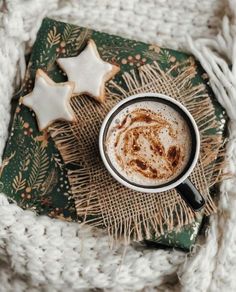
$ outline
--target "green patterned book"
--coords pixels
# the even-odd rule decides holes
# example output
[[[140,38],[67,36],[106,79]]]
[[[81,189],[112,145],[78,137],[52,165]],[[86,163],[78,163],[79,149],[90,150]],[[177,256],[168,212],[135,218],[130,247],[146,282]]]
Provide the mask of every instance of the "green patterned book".
[[[3,162],[0,172],[0,191],[4,192],[22,208],[36,211],[39,215],[43,214],[51,217],[69,221],[80,221],[76,213],[73,197],[71,193],[70,185],[67,175],[67,169],[58,150],[49,134],[45,131],[39,133],[34,112],[18,102],[3,157]],[[207,77],[201,66],[188,54],[143,43],[72,25],[46,18],[43,22],[37,36],[31,55],[22,90],[14,97],[15,101],[33,89],[36,70],[41,67],[56,83],[68,80],[65,73],[61,70],[55,61],[58,57],[75,56],[85,47],[87,39],[93,38],[97,45],[99,53],[104,60],[120,66],[123,73],[157,61],[161,69],[167,71],[176,65],[183,64],[187,61],[192,62],[196,68],[197,73],[192,82],[197,84],[204,83],[207,91],[213,102],[218,122],[217,127],[209,130],[222,137],[225,121],[225,115],[222,109],[215,99],[207,83]],[[195,241],[202,222],[202,214],[194,222],[179,229],[168,232],[157,238],[153,236],[153,241],[162,245],[177,247],[188,250]],[[122,87],[122,78],[118,81]],[[177,70],[172,73],[178,75]]]

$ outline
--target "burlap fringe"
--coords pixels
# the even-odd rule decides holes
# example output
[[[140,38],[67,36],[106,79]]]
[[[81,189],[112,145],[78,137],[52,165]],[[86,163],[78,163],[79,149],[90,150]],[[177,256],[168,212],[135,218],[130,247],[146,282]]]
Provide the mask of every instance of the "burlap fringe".
[[[130,238],[138,240],[145,238],[151,238],[154,233],[157,237],[162,234],[167,230],[177,229],[194,221],[197,215],[187,206],[183,200],[179,199],[177,203],[173,204],[169,201],[162,210],[159,210],[154,214],[151,209],[144,214],[139,214],[135,217],[127,216],[121,220],[117,220],[117,218],[105,218],[102,216],[98,196],[101,200],[101,194],[91,191],[91,184],[89,188],[90,192],[90,196],[88,199],[88,184],[91,175],[87,170],[85,166],[81,165],[81,160],[86,165],[86,159],[80,156],[86,153],[82,150],[84,146],[76,138],[76,132],[80,130],[78,124],[75,128],[73,124],[58,122],[53,125],[50,129],[51,135],[60,151],[63,158],[69,169],[68,175],[72,190],[73,195],[76,200],[76,207],[78,215],[83,218],[83,222],[88,223],[100,227],[105,227],[110,235],[116,240],[122,236],[128,241]],[[117,85],[114,81],[110,81],[107,87],[107,94],[109,97],[107,101],[107,109],[111,108],[111,103],[115,104],[123,98],[134,94],[146,92],[157,92],[156,88],[158,83],[159,92],[173,97],[180,101],[189,109],[196,121],[200,130],[201,136],[201,147],[202,151],[201,156],[202,165],[207,183],[211,187],[221,179],[222,175],[222,165],[224,162],[224,143],[221,133],[209,134],[209,130],[213,128],[217,128],[217,122],[215,118],[215,110],[209,97],[205,92],[203,83],[192,87],[191,80],[195,75],[196,71],[191,65],[183,69],[179,67],[179,75],[173,78],[172,73],[176,68],[171,68],[168,72],[164,72],[156,62],[152,65],[147,65],[140,67],[138,71],[133,71],[129,73],[125,73],[123,77],[126,87]],[[211,196],[208,194],[206,207],[204,213],[208,215],[216,212],[216,208]],[[72,99],[71,104],[74,110],[79,106],[78,97]],[[173,92],[166,90],[165,84],[172,83]]]
[[[177,68],[174,65],[166,74],[160,67],[156,61],[151,65],[147,65],[140,68],[138,75],[134,70],[129,73],[124,73],[124,78],[127,89],[125,90],[116,83],[112,81],[110,82],[112,89],[108,91],[110,96],[115,98],[119,96],[116,92],[114,95],[113,87],[118,92],[126,97],[143,92],[150,92],[151,84],[159,81],[159,84],[165,84],[172,83],[172,88],[176,88],[173,92],[168,94],[166,92],[166,88],[160,88],[160,92],[174,97],[179,101],[186,106],[193,116],[199,128],[201,136],[201,160],[204,172],[209,188],[228,176],[228,174],[223,174],[222,171],[225,165],[225,161],[224,157],[225,153],[225,142],[220,131],[215,133],[215,135],[209,134],[209,129],[218,129],[219,126],[215,117],[215,110],[208,94],[204,93],[205,85],[202,83],[196,86],[192,86],[191,80],[195,77],[196,71],[192,66],[186,68],[179,74],[177,78],[172,77],[171,72]],[[209,215],[216,212],[216,207],[210,195],[208,198],[208,204],[205,209],[205,214]]]

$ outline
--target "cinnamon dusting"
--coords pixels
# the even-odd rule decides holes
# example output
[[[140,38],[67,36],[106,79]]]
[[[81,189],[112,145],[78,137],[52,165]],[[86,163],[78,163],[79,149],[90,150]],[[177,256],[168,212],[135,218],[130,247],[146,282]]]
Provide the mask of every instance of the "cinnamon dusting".
[[[177,130],[173,128],[171,123],[160,114],[147,109],[140,108],[128,113],[118,125],[114,127],[114,131],[118,131],[114,143],[115,154],[118,162],[122,169],[131,173],[138,173],[146,178],[155,180],[159,179],[167,179],[173,176],[177,171],[179,164],[183,162],[184,158],[181,148],[177,145],[171,145],[167,147],[163,144],[163,140],[160,139],[160,134],[164,131],[174,142],[177,136]]]

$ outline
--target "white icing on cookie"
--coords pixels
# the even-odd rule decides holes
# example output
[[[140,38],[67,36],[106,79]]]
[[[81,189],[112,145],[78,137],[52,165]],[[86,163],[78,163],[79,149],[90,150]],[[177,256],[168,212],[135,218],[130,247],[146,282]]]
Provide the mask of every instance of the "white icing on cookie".
[[[90,95],[100,102],[104,101],[105,97],[105,82],[110,79],[119,71],[119,67],[113,65],[107,62],[103,61],[100,57],[98,52],[94,41],[90,39],[85,49],[76,57],[62,58],[57,59],[58,63],[66,73],[69,81],[75,81],[75,86],[74,93],[79,94],[86,93]]]
[[[39,68],[36,73],[35,83],[33,91],[27,95],[22,98],[22,103],[26,106],[32,109],[35,113],[37,117],[38,126],[40,131],[46,128],[56,120],[63,120],[70,121],[74,120],[74,114],[72,109],[69,103],[74,87],[74,82],[56,83],[51,79]]]

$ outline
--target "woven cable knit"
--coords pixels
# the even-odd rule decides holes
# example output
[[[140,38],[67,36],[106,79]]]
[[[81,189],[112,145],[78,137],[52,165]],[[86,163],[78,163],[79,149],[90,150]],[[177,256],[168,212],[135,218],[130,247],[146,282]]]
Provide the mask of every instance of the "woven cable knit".
[[[24,211],[14,204],[9,204],[4,194],[0,194],[0,291],[85,291],[95,287],[117,291],[138,291],[146,287],[146,291],[156,291],[156,286],[161,291],[179,291],[181,282],[183,291],[236,291],[233,272],[236,268],[236,231],[232,231],[236,223],[235,206],[235,187],[236,183],[233,179],[223,183],[221,187],[220,213],[211,218],[211,226],[207,235],[206,242],[193,253],[192,257],[187,258],[183,252],[177,251],[151,250],[130,246],[126,248],[121,244],[110,250],[108,238],[102,231],[72,223],[68,223],[50,219],[44,216],[38,217],[30,211]],[[236,163],[236,117],[234,112],[236,92],[236,74],[235,65],[230,72],[226,61],[211,50],[218,51],[221,56],[226,56],[225,60],[233,62],[236,56],[235,27],[224,17],[222,33],[214,38],[220,26],[221,13],[224,13],[223,1],[211,0],[172,1],[158,0],[122,0],[72,1],[47,0],[38,1],[8,0],[1,4],[0,21],[0,134],[0,157],[7,137],[7,128],[9,120],[10,100],[16,83],[24,76],[24,54],[28,47],[32,46],[43,17],[47,16],[99,30],[148,42],[152,42],[172,48],[186,48],[185,37],[187,33],[194,38],[202,37],[197,42],[189,41],[190,49],[202,63],[211,78],[211,84],[218,99],[226,109],[231,120],[230,127],[231,134],[227,152],[230,162],[228,166],[230,171],[234,171]],[[230,1],[231,11],[236,7],[235,1]]]

